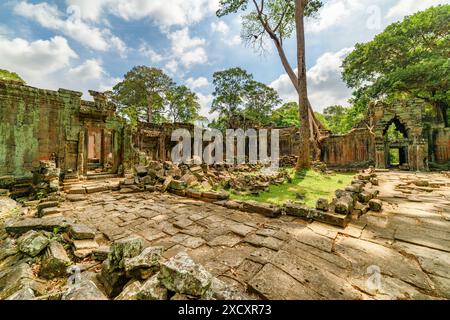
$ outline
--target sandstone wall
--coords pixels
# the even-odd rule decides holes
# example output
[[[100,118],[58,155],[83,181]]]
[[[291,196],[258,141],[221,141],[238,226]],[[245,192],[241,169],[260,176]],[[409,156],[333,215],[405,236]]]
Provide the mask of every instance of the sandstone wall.
[[[367,167],[374,164],[375,151],[374,140],[367,129],[356,129],[345,135],[332,135],[324,140],[321,145],[321,160],[326,163],[330,167],[341,167],[352,168]]]

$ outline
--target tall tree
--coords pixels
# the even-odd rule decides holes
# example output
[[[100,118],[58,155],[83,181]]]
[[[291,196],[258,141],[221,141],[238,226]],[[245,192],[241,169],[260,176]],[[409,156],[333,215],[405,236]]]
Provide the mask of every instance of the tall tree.
[[[213,94],[214,99],[212,103],[211,112],[218,112],[223,119],[227,119],[227,126],[230,128],[234,128],[238,126],[236,119],[237,115],[241,113],[242,111],[244,92],[247,85],[254,77],[242,69],[237,67],[236,68],[232,68],[222,71],[214,73],[213,78],[213,83],[215,87]]]
[[[130,119],[133,124],[139,121],[145,121],[149,123],[159,123],[163,118],[164,106],[167,93],[174,85],[173,80],[160,69],[143,66],[136,66],[124,76],[124,80],[118,84],[113,89],[112,100],[119,106],[119,110],[123,113]]]
[[[282,127],[296,126],[299,127],[300,123],[298,113],[299,108],[298,103],[294,102],[289,102],[274,110],[270,116],[270,120],[275,126]]]
[[[272,88],[262,83],[252,80],[247,83],[244,89],[244,114],[245,118],[249,120],[250,125],[257,126],[261,126],[269,124],[269,118],[272,110],[282,102],[277,92]]]
[[[220,17],[237,12],[240,10],[247,10],[249,3],[252,2],[255,9],[243,17],[243,29],[242,33],[247,42],[259,50],[264,47],[265,41],[268,37],[274,43],[284,68],[299,95],[299,110],[300,122],[308,125],[301,126],[301,135],[303,140],[315,143],[316,147],[316,153],[318,153],[317,142],[320,138],[323,126],[316,118],[308,99],[305,56],[304,18],[315,14],[322,5],[322,1],[316,0],[220,0],[220,8],[216,14]],[[287,38],[291,37],[295,30],[297,38],[297,62],[298,72],[296,74],[285,53],[283,45],[283,41]],[[299,151],[298,169],[310,167],[310,143],[303,143]]]
[[[450,58],[449,52],[450,44],[450,5],[433,7],[408,17],[401,22],[393,23],[371,41],[363,44],[357,44],[354,51],[343,61],[343,78],[349,86],[355,89],[354,99],[357,104],[366,104],[369,99],[399,96],[404,96],[421,98],[434,106],[438,119],[448,127],[448,110],[450,102]]]
[[[166,95],[167,103],[167,112],[170,119],[174,122],[178,122],[191,123],[195,121],[200,119],[199,113],[200,105],[198,100],[198,96],[187,87],[183,85],[179,86],[176,86],[169,90]]]
[[[243,129],[265,125],[268,123],[270,114],[274,107],[281,103],[278,93],[272,88],[260,82],[253,80],[253,76],[241,68],[231,68],[226,70],[214,73],[213,82],[215,89],[213,93],[214,99],[212,105],[212,111],[220,113],[220,119],[211,124],[217,128],[243,128]]]

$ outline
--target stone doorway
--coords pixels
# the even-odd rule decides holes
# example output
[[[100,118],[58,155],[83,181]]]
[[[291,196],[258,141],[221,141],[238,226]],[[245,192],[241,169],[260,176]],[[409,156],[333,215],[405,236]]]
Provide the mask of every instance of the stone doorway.
[[[386,168],[395,168],[403,170],[410,170],[408,155],[408,149],[410,144],[408,137],[408,132],[405,125],[402,123],[398,117],[394,117],[391,121],[388,122],[383,133],[384,140],[385,158]]]
[[[88,175],[103,173],[114,173],[111,171],[114,165],[114,133],[115,132],[100,128],[87,128],[87,141],[86,145],[87,165],[87,169],[86,171]]]

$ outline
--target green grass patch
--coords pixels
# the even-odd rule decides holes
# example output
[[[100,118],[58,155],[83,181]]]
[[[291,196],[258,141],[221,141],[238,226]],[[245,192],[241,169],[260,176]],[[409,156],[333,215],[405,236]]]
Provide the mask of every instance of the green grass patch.
[[[288,201],[300,203],[304,203],[309,206],[314,207],[318,198],[324,198],[331,201],[334,196],[335,189],[344,189],[353,179],[355,173],[337,173],[333,175],[322,174],[311,170],[295,173],[294,169],[290,169],[289,172],[293,178],[292,183],[286,183],[277,186],[271,185],[268,192],[261,193],[259,196],[231,194],[231,198],[235,200],[252,200],[274,204],[281,205]],[[297,198],[297,193],[302,193],[305,197],[301,200]]]

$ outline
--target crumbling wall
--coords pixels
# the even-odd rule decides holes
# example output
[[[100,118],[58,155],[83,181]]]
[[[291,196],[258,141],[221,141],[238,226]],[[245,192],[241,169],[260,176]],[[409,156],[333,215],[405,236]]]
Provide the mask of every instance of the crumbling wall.
[[[70,149],[70,143],[66,145],[66,141],[77,141],[79,129],[78,113],[81,99],[81,93],[61,89],[57,91],[44,90],[26,86],[13,82],[0,81],[0,175],[32,176],[32,171],[39,166],[39,160],[48,160],[56,157],[57,166],[64,168],[73,166],[73,159],[66,159],[66,149]]]
[[[325,162],[330,167],[364,168],[374,164],[375,151],[374,140],[368,129],[355,129],[345,135],[332,135],[321,142],[321,161]]]

